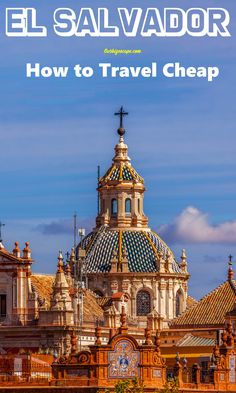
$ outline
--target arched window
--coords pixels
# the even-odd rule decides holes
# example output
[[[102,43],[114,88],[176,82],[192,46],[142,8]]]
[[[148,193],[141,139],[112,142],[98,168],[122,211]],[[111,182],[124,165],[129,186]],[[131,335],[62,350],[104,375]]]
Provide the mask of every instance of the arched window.
[[[117,215],[117,201],[116,199],[112,199],[111,204],[111,211],[112,215]]]
[[[151,312],[151,297],[149,292],[144,290],[142,290],[138,292],[136,300],[137,312],[137,316],[145,316]]]
[[[131,213],[131,199],[129,198],[128,197],[125,201],[125,213],[127,213],[127,214]]]
[[[180,315],[183,311],[183,304],[184,300],[183,293],[181,289],[179,289],[176,294],[176,317]]]
[[[140,199],[138,199],[138,213],[140,213]]]

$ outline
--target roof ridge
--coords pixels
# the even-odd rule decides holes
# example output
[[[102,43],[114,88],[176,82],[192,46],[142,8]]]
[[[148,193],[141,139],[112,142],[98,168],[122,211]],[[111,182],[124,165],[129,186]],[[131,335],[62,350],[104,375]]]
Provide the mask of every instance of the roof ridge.
[[[230,282],[227,280],[225,281],[218,285],[218,286],[208,293],[201,298],[196,305],[205,299],[210,296],[215,292],[221,287],[226,284]]]
[[[156,260],[156,266],[157,270],[160,270],[160,263],[159,265],[160,258],[158,254],[158,252],[152,240],[148,235],[146,232],[147,231],[141,231],[144,236],[148,242],[150,244],[155,256]]]

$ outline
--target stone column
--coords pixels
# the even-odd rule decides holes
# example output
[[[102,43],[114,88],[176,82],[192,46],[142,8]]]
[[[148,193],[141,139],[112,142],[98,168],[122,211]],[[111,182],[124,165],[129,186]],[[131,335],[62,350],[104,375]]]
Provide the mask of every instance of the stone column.
[[[164,279],[161,279],[159,286],[160,292],[160,315],[164,318],[166,318],[166,283]]]
[[[174,317],[173,302],[173,283],[171,279],[169,279],[168,286],[168,313],[167,317],[168,319],[172,319]]]

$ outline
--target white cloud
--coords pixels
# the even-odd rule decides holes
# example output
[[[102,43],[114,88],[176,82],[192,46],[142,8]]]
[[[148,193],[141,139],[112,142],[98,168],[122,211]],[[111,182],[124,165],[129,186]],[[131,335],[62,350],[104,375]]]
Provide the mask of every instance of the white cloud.
[[[159,234],[171,243],[207,243],[230,244],[236,243],[236,220],[234,221],[223,222],[217,225],[213,225],[210,223],[208,214],[202,212],[195,207],[189,206],[181,212],[181,214],[174,219],[173,223],[165,225],[160,226],[158,229]]]

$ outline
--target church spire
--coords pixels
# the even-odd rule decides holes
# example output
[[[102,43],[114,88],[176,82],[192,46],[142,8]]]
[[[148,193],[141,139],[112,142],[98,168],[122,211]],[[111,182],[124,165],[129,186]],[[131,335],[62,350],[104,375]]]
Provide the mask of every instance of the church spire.
[[[63,258],[62,251],[59,251],[58,260],[57,269],[58,267],[57,272],[61,273],[63,270]]]
[[[98,189],[100,201],[100,210],[96,220],[98,228],[102,225],[109,225],[110,227],[125,228],[147,228],[147,218],[144,214],[143,209],[143,201],[145,189],[143,178],[138,174],[131,164],[128,155],[128,147],[124,142],[124,137],[125,131],[123,121],[124,123],[124,116],[128,116],[128,112],[124,111],[122,105],[119,111],[115,112],[115,116],[119,116],[120,121],[118,130],[119,140],[118,144],[115,147],[115,154],[112,165],[108,170],[104,176],[99,179],[98,185]]]
[[[53,286],[53,292],[51,304],[51,310],[67,310],[71,311],[72,310],[72,306],[71,299],[69,292],[69,286],[67,282],[63,268],[63,258],[62,253],[63,252],[59,251],[57,269],[57,271],[55,279]]]

